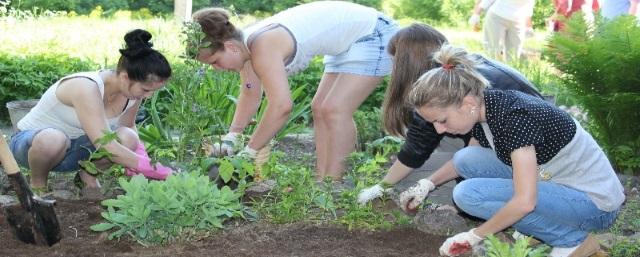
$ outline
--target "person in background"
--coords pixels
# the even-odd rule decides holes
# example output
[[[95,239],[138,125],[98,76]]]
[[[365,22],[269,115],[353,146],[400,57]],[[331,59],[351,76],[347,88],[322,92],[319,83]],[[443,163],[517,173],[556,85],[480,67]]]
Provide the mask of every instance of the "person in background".
[[[415,81],[424,73],[440,66],[432,57],[448,40],[442,33],[427,24],[413,24],[400,30],[392,37],[388,48],[389,52],[394,58],[392,74],[383,105],[383,124],[386,131],[391,135],[405,138],[405,142],[395,161],[382,181],[360,192],[357,200],[361,205],[383,195],[385,188],[392,186],[407,176],[416,169],[424,169],[432,172],[438,169],[452,157],[454,153],[463,147],[468,136],[448,135],[438,134],[431,122],[426,121],[413,110],[407,106],[406,101]],[[473,54],[473,59],[478,63],[477,70],[490,80],[492,88],[518,90],[542,99],[542,97],[533,84],[517,71],[501,63]],[[436,148],[438,153],[434,154]]]
[[[638,9],[638,5],[640,2],[640,0],[602,0],[601,11],[601,15],[606,18],[611,19],[621,15],[632,15],[637,17],[639,16]]]
[[[574,13],[580,10],[583,14],[586,22],[593,23],[594,19],[594,12],[598,11],[599,5],[597,0],[554,0],[555,11],[553,15],[548,18],[548,22],[549,30],[556,32],[564,28],[564,20],[569,18]]]
[[[491,58],[499,58],[508,61],[519,58],[522,52],[522,47],[526,37],[527,25],[527,20],[533,16],[534,0],[479,0],[476,4],[469,22],[473,27],[478,27],[482,11],[486,10],[486,15],[483,27],[483,31],[485,43],[485,48]]]
[[[207,47],[199,49],[198,60],[219,70],[228,70],[240,73],[242,84],[233,120],[228,133],[222,139],[222,144],[214,145],[214,155],[233,154],[239,143],[239,138],[257,111],[264,91],[268,102],[266,110],[255,131],[240,154],[254,158],[259,150],[266,146],[285,124],[293,106],[287,76],[305,69],[315,55],[324,55],[324,72],[312,102],[316,150],[316,180],[321,181],[328,177],[335,181],[342,181],[345,157],[356,149],[356,130],[352,115],[391,70],[391,58],[386,51],[386,45],[398,28],[395,22],[375,9],[347,2],[335,1],[318,1],[297,6],[276,14],[243,30],[239,30],[230,22],[228,12],[219,8],[205,8],[194,13],[193,18],[201,27],[206,36]]]
[[[78,162],[88,160],[92,152],[99,147],[104,149],[112,155],[112,162],[125,166],[127,175],[142,174],[151,179],[164,179],[172,173],[171,169],[159,164],[153,165],[138,137],[135,125],[135,118],[142,99],[149,97],[157,90],[163,87],[171,75],[171,68],[165,57],[151,46],[151,34],[145,30],[137,29],[127,33],[124,38],[127,46],[119,51],[121,53],[116,70],[104,70],[71,74],[60,79],[46,90],[34,108],[17,124],[18,132],[11,138],[10,148],[19,164],[31,169],[31,185],[35,192],[41,194],[47,192],[47,180],[50,170],[66,172],[79,170],[79,177],[85,184],[82,193],[87,198],[101,198],[99,181],[80,167]],[[117,134],[118,139],[101,145],[97,141],[106,134],[113,132]],[[103,165],[111,164],[109,160],[98,160]]]
[[[421,203],[435,187],[458,177],[465,178],[453,189],[453,198],[458,207],[467,213],[487,221],[470,231],[457,234],[447,239],[440,248],[440,255],[457,256],[479,244],[487,236],[513,226],[520,234],[532,236],[553,247],[549,256],[556,257],[587,257],[599,251],[599,243],[588,232],[609,228],[614,222],[625,198],[622,186],[604,152],[593,138],[567,113],[543,100],[517,91],[485,90],[490,82],[476,70],[475,60],[464,49],[446,45],[432,57],[442,66],[431,70],[420,77],[408,96],[408,102],[422,118],[434,124],[438,134],[472,134],[469,146],[457,152],[451,160],[427,178],[419,180],[417,184],[399,195],[402,208],[412,208]]]

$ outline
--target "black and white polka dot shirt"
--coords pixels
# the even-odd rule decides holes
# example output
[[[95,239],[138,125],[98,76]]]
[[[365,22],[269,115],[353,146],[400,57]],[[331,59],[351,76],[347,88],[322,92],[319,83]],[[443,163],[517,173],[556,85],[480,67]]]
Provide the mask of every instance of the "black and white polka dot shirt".
[[[507,165],[512,165],[511,154],[514,150],[524,147],[534,145],[538,164],[544,164],[550,160],[565,146],[571,141],[576,132],[576,125],[569,114],[545,101],[517,91],[510,90],[506,91],[487,89],[485,93],[486,119],[494,139],[495,150],[499,159]],[[480,124],[476,124],[470,133],[478,140],[483,147],[491,147]]]

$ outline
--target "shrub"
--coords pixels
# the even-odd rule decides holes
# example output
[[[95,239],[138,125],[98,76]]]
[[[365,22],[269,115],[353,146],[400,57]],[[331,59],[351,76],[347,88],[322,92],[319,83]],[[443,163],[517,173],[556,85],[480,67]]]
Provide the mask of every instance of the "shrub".
[[[637,110],[640,99],[640,88],[638,84],[640,76],[640,28],[636,24],[635,18],[631,16],[622,16],[610,21],[601,19],[597,20],[593,28],[589,27],[580,15],[575,15],[568,20],[566,29],[550,37],[549,46],[545,51],[545,55],[562,74],[561,79],[563,85],[576,100],[582,109],[587,112],[591,123],[588,129],[610,156],[613,149],[625,145],[630,147],[631,156],[637,155],[640,151],[640,139],[636,130],[640,125],[640,114]],[[629,169],[628,164],[633,162],[628,162],[619,158],[610,158],[619,170]]]
[[[211,184],[207,176],[200,175],[196,172],[189,173],[185,172],[170,176],[164,181],[149,181],[140,175],[134,176],[129,182],[124,178],[119,179],[120,186],[127,192],[116,199],[108,199],[101,203],[109,209],[101,215],[107,221],[90,227],[95,231],[107,231],[113,229],[117,230],[109,235],[109,239],[118,238],[128,235],[141,244],[161,244],[179,240],[193,240],[213,230],[223,228],[223,222],[229,218],[242,217],[242,206],[239,200],[240,196],[232,191],[227,186],[220,189]]]
[[[87,71],[98,68],[96,64],[76,58],[56,54],[27,56],[16,56],[5,53],[0,53],[0,103],[2,112],[5,113],[4,103],[15,100],[21,100],[35,98],[39,98],[50,85],[65,75],[76,72]]]

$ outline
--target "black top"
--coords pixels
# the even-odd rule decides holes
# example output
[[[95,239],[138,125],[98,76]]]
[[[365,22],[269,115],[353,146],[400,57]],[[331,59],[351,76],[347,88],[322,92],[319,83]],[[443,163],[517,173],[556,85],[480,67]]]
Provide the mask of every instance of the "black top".
[[[517,148],[534,145],[538,164],[544,164],[550,160],[565,146],[571,141],[576,132],[576,125],[569,114],[545,101],[517,91],[509,90],[505,91],[489,89],[485,91],[485,97],[486,119],[494,139],[494,144],[498,158],[507,165],[511,165],[511,153]],[[483,147],[491,148],[480,123],[476,124],[471,132],[472,136],[477,139]]]
[[[438,145],[444,135],[439,135],[436,131],[432,123],[425,120],[414,111],[413,114],[413,119],[407,127],[406,140],[401,150],[398,154],[398,160],[405,165],[412,168],[419,168],[427,160]],[[477,71],[485,77],[491,84],[492,88],[504,90],[517,90],[534,96],[542,99],[542,95],[537,90],[534,85],[516,70],[494,60],[490,60],[480,55],[473,55],[474,59],[478,62]],[[463,138],[467,144],[471,135],[458,136]]]

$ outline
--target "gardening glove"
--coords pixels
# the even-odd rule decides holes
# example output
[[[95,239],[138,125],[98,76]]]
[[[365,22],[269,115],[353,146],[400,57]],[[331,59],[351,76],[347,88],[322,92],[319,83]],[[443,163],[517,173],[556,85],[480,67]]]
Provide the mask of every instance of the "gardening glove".
[[[477,27],[479,25],[480,21],[480,15],[476,14],[474,14],[469,18],[468,23],[469,25],[473,27]]]
[[[381,184],[377,184],[375,185],[364,189],[359,192],[357,199],[358,204],[363,205],[372,200],[379,197],[383,196],[385,192],[390,192],[391,188],[384,189],[382,185]]]
[[[247,144],[243,150],[238,153],[238,156],[252,160],[254,160],[256,157],[258,153],[258,151],[254,149],[250,148]]]
[[[140,141],[138,141],[135,150],[134,148],[134,153],[137,155],[149,158],[148,154],[144,145],[145,144]],[[125,168],[125,174],[128,176],[133,176],[137,174],[138,173],[136,169],[134,168],[127,168],[129,167]]]
[[[213,146],[212,156],[228,156],[233,155],[234,151],[234,147],[238,144],[241,138],[239,133],[234,132],[230,132],[223,136],[221,142],[219,143],[215,143]]]
[[[445,256],[458,256],[466,253],[472,250],[473,246],[474,247],[484,239],[474,233],[475,228],[467,232],[460,233],[454,236],[447,239],[439,249],[440,255]]]
[[[422,179],[418,180],[417,184],[411,187],[405,191],[400,194],[400,199],[401,207],[405,212],[414,210],[417,206],[421,204],[431,190],[435,189],[435,185],[428,179]]]
[[[165,166],[159,163],[152,164],[151,159],[147,156],[137,155],[138,159],[138,163],[137,167],[135,171],[136,174],[142,174],[147,178],[159,180],[165,180],[168,176],[174,172],[171,168]],[[132,176],[128,172],[127,176],[128,175]]]

